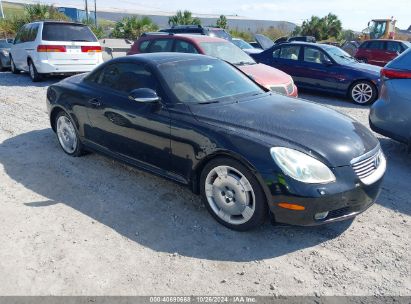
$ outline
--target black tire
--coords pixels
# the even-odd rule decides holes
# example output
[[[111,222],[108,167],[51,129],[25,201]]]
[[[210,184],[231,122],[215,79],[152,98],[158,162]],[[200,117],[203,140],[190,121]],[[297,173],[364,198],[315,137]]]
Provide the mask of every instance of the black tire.
[[[245,231],[253,229],[263,224],[268,214],[268,207],[265,195],[257,179],[251,171],[239,162],[230,158],[223,157],[212,160],[206,164],[201,173],[200,178],[200,194],[205,205],[209,213],[221,224],[231,229],[239,231]],[[227,166],[233,168],[242,174],[248,181],[252,188],[255,199],[253,202],[254,212],[250,218],[246,222],[238,224],[234,224],[226,221],[219,216],[214,210],[209,201],[206,194],[206,180],[209,173],[219,166]],[[218,193],[221,190],[217,190]]]
[[[31,78],[33,82],[38,82],[42,80],[43,80],[43,78],[41,74],[37,72],[37,70],[32,60],[28,60],[29,72],[30,78]]]
[[[348,96],[355,104],[362,105],[367,105],[371,104],[376,100],[378,96],[378,92],[376,87],[372,82],[365,80],[361,80],[353,83],[350,87],[348,92]],[[361,97],[360,91],[362,91],[365,93],[362,95],[367,97]],[[361,90],[361,88],[364,88],[364,90]]]
[[[6,70],[5,66],[4,68],[1,60],[0,58],[0,71],[4,71]]]
[[[14,74],[20,74],[20,70],[16,68],[14,61],[12,57],[10,57],[11,71]]]
[[[82,144],[76,127],[73,121],[69,115],[65,112],[64,111],[60,111],[55,117],[54,124],[56,132],[57,139],[59,143],[60,146],[65,153],[73,157],[77,157],[81,156],[86,153],[85,152],[83,144]],[[73,127],[77,143],[75,149],[71,152],[66,150],[63,145],[59,137],[58,124],[60,117],[63,117],[69,120]]]

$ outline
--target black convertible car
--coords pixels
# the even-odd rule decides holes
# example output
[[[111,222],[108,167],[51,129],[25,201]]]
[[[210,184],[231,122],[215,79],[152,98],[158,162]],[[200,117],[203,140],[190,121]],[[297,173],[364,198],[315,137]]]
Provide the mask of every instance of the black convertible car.
[[[71,77],[49,87],[47,97],[51,125],[65,153],[78,157],[86,150],[97,151],[137,167],[187,185],[195,192],[201,195],[209,212],[222,224],[235,230],[246,230],[261,224],[270,212],[277,222],[301,225],[313,225],[351,218],[368,208],[376,199],[387,164],[377,139],[360,123],[320,105],[267,92],[239,70],[223,61],[202,55],[171,53],[154,53],[117,58],[103,64],[90,73]]]

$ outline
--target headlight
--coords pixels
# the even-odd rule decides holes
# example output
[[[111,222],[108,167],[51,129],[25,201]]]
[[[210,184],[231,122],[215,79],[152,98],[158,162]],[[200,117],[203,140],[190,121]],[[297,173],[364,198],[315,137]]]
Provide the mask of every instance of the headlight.
[[[310,156],[301,152],[291,149],[283,147],[274,147],[269,150],[276,163],[282,170],[285,174],[301,182],[308,183],[329,183],[335,181],[336,179],[334,175],[328,167],[321,162]]]
[[[2,52],[1,50],[2,54],[8,57],[9,56],[9,52],[6,50],[2,50]]]

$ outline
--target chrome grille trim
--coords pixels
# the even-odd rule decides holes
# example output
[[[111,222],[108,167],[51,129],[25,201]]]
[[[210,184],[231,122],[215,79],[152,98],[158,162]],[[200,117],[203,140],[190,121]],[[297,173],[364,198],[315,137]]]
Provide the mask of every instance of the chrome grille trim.
[[[354,171],[359,178],[364,184],[369,185],[375,182],[381,178],[384,174],[386,169],[386,160],[384,155],[379,145],[369,152],[359,157],[352,160],[351,165]]]

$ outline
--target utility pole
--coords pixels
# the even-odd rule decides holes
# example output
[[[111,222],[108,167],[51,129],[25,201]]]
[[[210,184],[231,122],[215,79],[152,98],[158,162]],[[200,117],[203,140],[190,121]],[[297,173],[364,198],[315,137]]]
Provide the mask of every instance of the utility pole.
[[[96,1],[98,0],[94,0],[94,16],[95,26],[97,29],[97,10]]]
[[[5,19],[3,18],[5,18],[3,8],[2,0],[0,0],[0,10],[1,18]]]
[[[88,0],[85,0],[85,6],[86,18],[87,24],[89,21],[89,17],[88,4]]]

